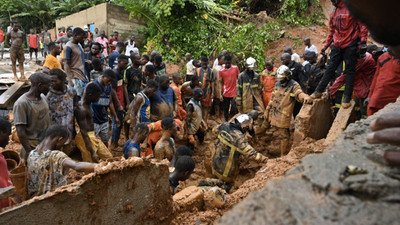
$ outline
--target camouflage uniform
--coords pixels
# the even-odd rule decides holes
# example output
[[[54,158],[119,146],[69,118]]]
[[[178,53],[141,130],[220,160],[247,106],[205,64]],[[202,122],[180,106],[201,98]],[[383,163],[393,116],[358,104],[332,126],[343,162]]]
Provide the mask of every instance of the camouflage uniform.
[[[247,113],[255,109],[260,112],[263,112],[265,108],[262,100],[261,91],[262,93],[261,86],[261,82],[260,77],[255,71],[252,79],[246,70],[239,75],[237,82],[236,102],[240,112],[243,113]]]
[[[253,158],[257,161],[262,162],[266,160],[266,157],[254,150],[247,142],[244,135],[241,130],[240,125],[235,124],[231,123],[222,123],[218,128],[219,135],[218,136],[218,140],[215,151],[213,157],[212,171],[213,175],[223,181],[228,182],[232,182],[239,172],[239,168],[238,161],[240,154],[245,154],[249,157]]]

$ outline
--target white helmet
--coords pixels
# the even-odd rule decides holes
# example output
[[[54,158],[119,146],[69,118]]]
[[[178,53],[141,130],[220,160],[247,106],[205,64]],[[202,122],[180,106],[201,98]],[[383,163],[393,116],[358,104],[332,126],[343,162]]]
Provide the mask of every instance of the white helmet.
[[[277,70],[277,79],[287,78],[291,76],[292,74],[292,73],[289,68],[285,65],[281,65]]]
[[[252,130],[253,124],[253,119],[247,114],[243,114],[239,115],[236,119],[236,120],[241,126],[241,127],[245,129],[246,128],[250,130]]]

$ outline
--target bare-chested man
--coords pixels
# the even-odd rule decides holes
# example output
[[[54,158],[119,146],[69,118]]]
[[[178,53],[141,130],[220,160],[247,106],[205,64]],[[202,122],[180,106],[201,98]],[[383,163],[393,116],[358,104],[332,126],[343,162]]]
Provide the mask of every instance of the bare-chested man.
[[[83,97],[76,107],[74,114],[80,129],[78,133],[75,138],[77,148],[81,151],[82,156],[82,160],[88,162],[98,162],[99,158],[105,160],[109,158],[112,158],[112,154],[110,152],[101,140],[95,136],[94,131],[94,126],[92,113],[91,106],[92,103],[98,102],[102,91],[98,85],[94,83],[89,83],[86,88],[84,92]]]
[[[181,91],[182,101],[184,105],[185,108],[186,106],[186,105],[190,100],[193,96],[193,92],[195,88],[201,88],[201,84],[200,80],[198,76],[193,76],[191,81],[188,81],[184,83],[181,87]]]
[[[24,54],[23,43],[25,39],[25,37],[24,32],[20,30],[20,26],[18,23],[14,23],[13,28],[8,34],[7,32],[7,44],[8,42],[11,47],[10,48],[10,56],[12,63],[12,68],[14,75],[16,81],[20,80],[24,81],[25,80],[24,71],[24,66],[23,64],[25,60]],[[21,77],[19,78],[18,78],[16,70],[16,64],[17,60],[18,60]]]
[[[175,134],[176,134],[177,130],[177,128],[174,119],[171,117],[166,117],[161,120],[162,131],[162,136],[160,140],[157,143],[154,149],[154,154],[155,158],[161,160],[165,158],[171,161],[175,153],[175,143],[173,138],[170,137]]]

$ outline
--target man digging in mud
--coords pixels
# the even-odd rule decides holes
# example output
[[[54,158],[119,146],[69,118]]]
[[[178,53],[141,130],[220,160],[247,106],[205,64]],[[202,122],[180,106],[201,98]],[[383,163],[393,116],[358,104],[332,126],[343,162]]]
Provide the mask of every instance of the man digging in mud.
[[[162,136],[161,138],[157,143],[154,149],[154,154],[155,158],[161,160],[165,158],[167,158],[170,162],[175,152],[175,142],[173,138],[170,136],[172,136],[176,133],[177,129],[174,119],[171,117],[166,117],[161,121],[162,131]]]
[[[10,48],[10,57],[12,64],[12,70],[14,74],[15,81],[25,81],[24,70],[24,66],[23,64],[25,60],[24,53],[23,44],[25,37],[24,32],[20,30],[20,26],[18,23],[14,23],[13,28],[7,35],[7,43],[9,43],[11,47]],[[21,77],[19,78],[18,78],[16,70],[16,64],[17,60],[18,60]]]
[[[268,158],[259,153],[246,141],[245,133],[252,129],[253,122],[252,118],[246,114],[242,114],[236,118],[234,122],[229,122],[221,124],[217,129],[218,131],[218,140],[215,151],[212,158],[212,173],[214,177],[230,184],[232,184],[239,172],[239,157],[241,154],[245,155],[254,160],[261,163],[267,163]]]

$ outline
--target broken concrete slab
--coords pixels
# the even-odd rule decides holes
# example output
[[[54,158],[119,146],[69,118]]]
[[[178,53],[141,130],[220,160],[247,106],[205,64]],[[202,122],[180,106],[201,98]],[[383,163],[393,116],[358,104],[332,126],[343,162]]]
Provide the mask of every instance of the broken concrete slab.
[[[6,211],[0,213],[0,224],[76,224],[169,224],[173,216],[173,204],[168,176],[169,176],[168,165],[164,162],[151,161],[138,158],[131,158],[127,160],[122,159],[119,161],[103,163],[102,166],[96,167],[96,172],[87,175],[77,182],[61,187],[52,192],[34,198]]]
[[[220,220],[218,224],[280,224],[284,225],[297,224],[400,224],[400,168],[390,166],[383,160],[382,155],[385,150],[394,149],[400,149],[389,145],[371,145],[366,142],[366,136],[371,131],[369,127],[370,122],[381,114],[400,110],[400,97],[397,102],[389,105],[375,115],[368,118],[349,125],[345,132],[321,154],[309,155],[302,159],[301,164],[286,173],[284,178],[270,181],[265,188],[249,195],[245,200],[230,211]],[[361,168],[365,173],[343,175],[349,165]]]
[[[204,204],[204,194],[203,190],[199,187],[194,186],[190,186],[177,193],[173,196],[173,201],[176,202],[181,210],[186,210],[195,208],[200,209],[202,209]]]
[[[327,136],[325,141],[325,145],[328,145],[333,143],[341,133],[345,130],[354,111],[355,107],[355,103],[352,99],[351,103],[350,101],[351,105],[349,108],[345,109],[342,107],[340,108],[332,125]]]
[[[326,137],[333,122],[333,117],[331,108],[331,104],[329,100],[323,99],[315,99],[312,105],[304,104],[299,113],[296,117],[295,122],[295,128],[293,140],[293,146],[297,145],[306,138],[309,137],[313,139],[318,140]]]

